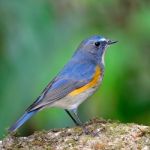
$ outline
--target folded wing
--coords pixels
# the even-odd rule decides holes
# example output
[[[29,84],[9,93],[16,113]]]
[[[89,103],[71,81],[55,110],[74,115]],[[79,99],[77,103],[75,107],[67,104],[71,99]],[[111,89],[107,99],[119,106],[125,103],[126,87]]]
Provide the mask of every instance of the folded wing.
[[[46,106],[49,105],[50,105],[54,102],[60,100],[71,92],[89,83],[92,79],[95,72],[95,70],[96,66],[94,64],[86,62],[81,62],[83,63],[77,63],[69,65],[64,67],[63,71],[59,73],[57,77],[49,84],[38,98],[26,111],[29,112],[34,110],[41,109]]]

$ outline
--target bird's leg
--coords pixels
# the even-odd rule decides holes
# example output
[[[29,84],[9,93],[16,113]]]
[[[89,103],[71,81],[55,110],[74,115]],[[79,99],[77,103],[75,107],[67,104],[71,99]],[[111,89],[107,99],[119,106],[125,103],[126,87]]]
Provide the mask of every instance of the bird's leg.
[[[74,109],[70,110],[65,110],[69,116],[70,116],[73,121],[77,126],[81,126],[83,129],[85,134],[90,134],[90,133],[86,127],[85,127],[81,121],[78,116],[77,109]]]
[[[79,118],[77,113],[77,109],[74,109],[70,110],[65,110],[69,116],[70,116],[74,123],[78,126],[82,126],[83,123],[81,122]]]

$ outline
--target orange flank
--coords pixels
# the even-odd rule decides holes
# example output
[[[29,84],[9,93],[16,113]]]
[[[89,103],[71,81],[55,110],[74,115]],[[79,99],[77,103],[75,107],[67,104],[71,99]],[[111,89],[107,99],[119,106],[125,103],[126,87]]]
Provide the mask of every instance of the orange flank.
[[[101,75],[101,70],[99,66],[97,66],[95,72],[94,76],[93,74],[93,79],[87,84],[84,86],[73,91],[68,95],[73,96],[75,96],[87,90],[88,89],[93,87],[96,86],[96,85],[98,82]]]

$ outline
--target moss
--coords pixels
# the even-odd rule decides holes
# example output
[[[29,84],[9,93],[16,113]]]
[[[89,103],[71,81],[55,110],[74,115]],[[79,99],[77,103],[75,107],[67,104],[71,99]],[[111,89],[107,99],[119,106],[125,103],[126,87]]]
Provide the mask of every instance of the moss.
[[[84,127],[65,128],[57,130],[54,129],[49,131],[45,131],[35,132],[34,134],[27,137],[18,137],[15,135],[9,135],[1,142],[0,143],[0,149],[6,150],[17,149],[34,149],[40,149],[40,150],[44,149],[52,150],[50,149],[66,150],[71,149],[75,150],[82,149],[91,149],[95,150],[99,149],[103,150],[104,149],[113,149],[117,150],[122,149],[150,149],[150,127],[141,125],[133,124],[125,124],[115,121],[108,120],[108,121],[101,119],[94,119],[87,123],[86,123]],[[88,132],[88,134],[85,134],[85,127]]]

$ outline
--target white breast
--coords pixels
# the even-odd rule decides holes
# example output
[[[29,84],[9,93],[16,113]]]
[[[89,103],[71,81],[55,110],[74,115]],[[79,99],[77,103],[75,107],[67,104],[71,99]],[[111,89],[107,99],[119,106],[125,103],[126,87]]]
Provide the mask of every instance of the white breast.
[[[79,95],[73,96],[67,95],[67,96],[53,103],[51,106],[55,107],[59,107],[65,109],[74,109],[76,108],[84,101],[95,92],[98,86],[91,88],[82,93],[78,94]]]

